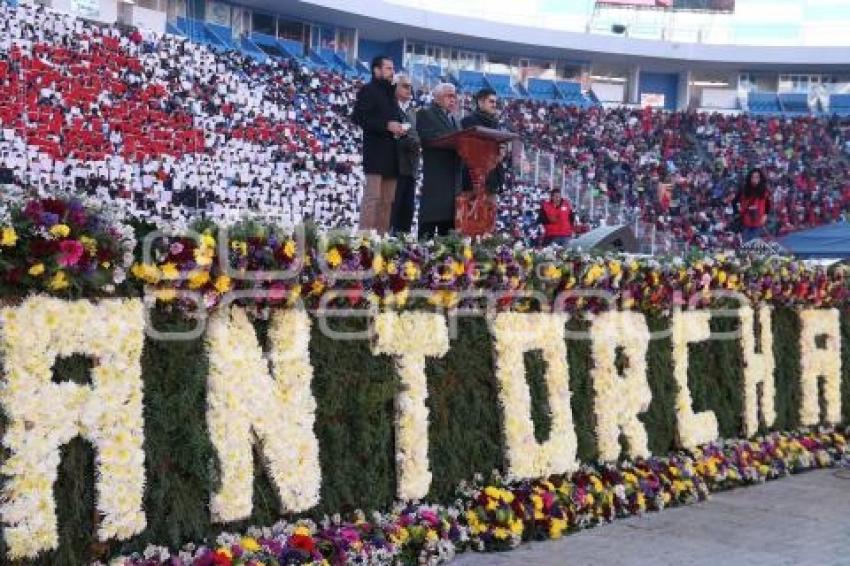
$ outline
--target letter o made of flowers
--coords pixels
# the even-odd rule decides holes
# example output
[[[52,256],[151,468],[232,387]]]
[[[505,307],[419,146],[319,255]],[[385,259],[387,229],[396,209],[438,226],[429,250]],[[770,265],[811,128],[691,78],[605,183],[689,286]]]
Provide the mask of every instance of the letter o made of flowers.
[[[68,301],[43,297],[30,297],[19,306],[1,309],[2,333],[0,344],[4,361],[4,387],[0,388],[0,404],[10,423],[2,442],[10,454],[2,469],[6,481],[0,506],[9,559],[31,558],[58,545],[57,521],[53,489],[60,461],[59,447],[78,435],[93,443],[96,453],[96,509],[101,518],[97,535],[100,540],[126,539],[143,531],[147,525],[142,505],[145,480],[143,439],[142,385],[140,360],[144,339],[143,304],[137,300]],[[57,358],[75,354],[91,356],[95,361],[91,374],[91,385],[52,382],[52,368]]]
[[[388,312],[379,314],[375,318],[375,341],[372,350],[375,355],[391,355],[395,361],[395,366],[401,382],[401,387],[395,401],[395,431],[397,494],[398,498],[405,501],[423,499],[429,491],[432,477],[429,464],[428,449],[428,433],[429,415],[426,403],[428,395],[425,369],[426,357],[442,357],[448,352],[449,340],[445,318],[440,314],[409,312],[401,313]]]
[[[257,443],[265,467],[281,501],[282,511],[305,511],[316,505],[320,496],[321,478],[318,441],[314,429],[316,402],[311,389],[313,370],[309,357],[310,319],[304,310],[280,310],[273,315],[269,331],[271,374],[253,327],[243,309],[234,307],[215,314],[211,319],[207,333],[209,361],[207,422],[220,467],[220,484],[211,497],[211,515],[215,522],[228,522],[247,518],[251,515],[254,473],[252,446]]]
[[[591,377],[596,397],[594,407],[599,458],[604,461],[616,461],[620,455],[619,437],[621,430],[626,439],[628,456],[634,457],[646,457],[650,456],[646,429],[637,416],[646,411],[651,403],[652,395],[647,379],[646,357],[649,341],[649,331],[644,317],[641,313],[612,311],[600,314],[595,318],[591,327],[593,366]],[[616,365],[616,351],[619,346],[630,361],[620,377]]]
[[[577,441],[573,423],[565,335],[566,315],[542,313],[501,313],[496,316],[493,326],[495,341],[496,375],[504,418],[504,432],[508,476],[520,479],[541,477],[573,471],[579,467],[576,459]],[[540,349],[546,365],[544,377],[548,394],[551,419],[549,438],[543,442],[538,442],[534,435],[534,426],[531,415],[531,400],[524,361],[524,352]]]
[[[800,344],[801,356],[801,382],[802,398],[800,410],[800,423],[807,426],[817,425],[820,421],[819,393],[818,378],[824,377],[823,398],[825,411],[824,419],[827,424],[835,424],[841,420],[841,341],[839,311],[835,309],[808,309],[800,312],[801,330]],[[824,348],[819,348],[816,342],[818,336],[825,336]]]

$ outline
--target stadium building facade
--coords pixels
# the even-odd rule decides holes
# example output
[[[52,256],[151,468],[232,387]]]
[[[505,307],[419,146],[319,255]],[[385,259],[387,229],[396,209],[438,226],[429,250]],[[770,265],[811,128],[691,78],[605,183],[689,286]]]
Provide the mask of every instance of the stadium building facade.
[[[379,53],[387,53],[423,87],[448,78],[467,91],[489,85],[502,95],[559,100],[577,105],[604,104],[639,104],[675,109],[695,108],[793,114],[813,112],[850,113],[850,47],[755,45],[710,42],[704,25],[690,41],[677,41],[676,27],[661,26],[655,40],[636,32],[630,35],[628,26],[608,26],[614,21],[636,22],[634,13],[620,9],[594,13],[583,33],[458,16],[380,0],[245,0],[239,3],[201,0],[47,0],[52,8],[108,23],[116,22],[185,36],[221,49],[237,48],[257,58],[294,57],[309,65],[326,66],[354,74],[368,75],[368,59]],[[718,16],[693,12],[691,23]],[[601,24],[621,33],[600,33]]]

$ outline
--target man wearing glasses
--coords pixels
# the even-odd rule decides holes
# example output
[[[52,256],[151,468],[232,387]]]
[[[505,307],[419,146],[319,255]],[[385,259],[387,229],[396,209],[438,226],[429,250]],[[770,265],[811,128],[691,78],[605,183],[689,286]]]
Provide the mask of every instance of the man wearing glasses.
[[[419,171],[420,149],[420,142],[416,127],[416,111],[412,103],[413,91],[411,79],[404,75],[398,75],[396,79],[396,88],[395,93],[399,108],[399,121],[407,130],[406,135],[400,137],[398,143],[398,175],[395,197],[392,208],[391,221],[391,231],[395,234],[411,232],[415,203],[416,179]]]
[[[456,193],[461,185],[461,161],[456,151],[452,149],[429,147],[428,142],[460,130],[459,122],[455,116],[458,106],[458,99],[456,87],[449,83],[441,83],[432,90],[433,104],[420,110],[417,115],[417,130],[423,146],[423,182],[418,216],[419,220],[418,230],[420,239],[431,238],[436,234],[447,235],[454,227]]]

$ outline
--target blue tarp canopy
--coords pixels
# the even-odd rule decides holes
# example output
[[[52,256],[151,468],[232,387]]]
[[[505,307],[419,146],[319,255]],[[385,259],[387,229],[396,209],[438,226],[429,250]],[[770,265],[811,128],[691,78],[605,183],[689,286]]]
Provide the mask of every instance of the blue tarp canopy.
[[[793,233],[779,239],[778,242],[792,254],[800,258],[850,258],[850,223],[844,222],[839,222],[833,224]]]

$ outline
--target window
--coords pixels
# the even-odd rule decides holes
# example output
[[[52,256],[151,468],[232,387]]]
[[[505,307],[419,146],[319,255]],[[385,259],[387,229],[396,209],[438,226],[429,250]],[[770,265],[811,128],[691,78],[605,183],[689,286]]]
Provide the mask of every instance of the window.
[[[277,37],[283,39],[303,42],[304,34],[304,24],[300,22],[290,21],[289,20],[279,19],[278,22],[277,33]]]
[[[275,17],[272,15],[254,12],[252,16],[252,28],[255,33],[260,33],[274,36],[276,33],[276,26]]]

